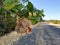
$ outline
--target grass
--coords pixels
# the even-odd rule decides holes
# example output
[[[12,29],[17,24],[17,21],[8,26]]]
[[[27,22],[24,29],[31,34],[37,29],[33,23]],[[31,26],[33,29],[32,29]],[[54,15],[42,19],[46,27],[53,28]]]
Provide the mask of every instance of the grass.
[[[49,20],[49,22],[56,24],[60,24],[60,20]]]
[[[16,33],[17,32],[12,32],[4,36],[0,37],[0,45],[6,45],[11,44],[16,41],[18,40],[16,39],[19,39],[21,35]]]

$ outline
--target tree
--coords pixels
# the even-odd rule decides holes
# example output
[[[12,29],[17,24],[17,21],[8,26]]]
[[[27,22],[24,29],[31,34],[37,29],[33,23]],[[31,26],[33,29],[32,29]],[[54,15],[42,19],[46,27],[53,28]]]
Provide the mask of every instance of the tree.
[[[19,18],[22,18],[24,16],[24,17],[27,17],[29,14],[28,14],[30,12],[26,11],[26,13],[23,11],[21,9],[23,8],[24,10],[25,6],[22,3],[30,2],[28,0],[22,0],[22,3],[19,2],[19,0],[3,0],[4,1],[0,0],[0,2],[1,4],[0,5],[1,7],[0,7],[0,11],[1,11],[0,15],[2,15],[2,16],[5,15],[4,22],[5,22],[5,27],[6,27],[6,29],[8,30],[10,26],[9,23],[12,23],[13,24],[12,22],[13,22],[14,19],[15,19],[15,16],[17,20],[16,20],[16,23],[19,20]],[[25,14],[22,15],[22,14],[19,13],[24,12]],[[26,5],[26,8],[28,4]],[[5,9],[3,10],[3,9]],[[3,13],[5,13],[3,14]],[[28,9],[27,9],[28,10]],[[15,21],[14,21],[15,22]]]
[[[19,18],[23,18],[23,17],[27,19],[29,19],[29,11],[31,13],[33,18],[35,18],[38,17],[36,18],[40,17],[42,18],[43,14],[43,10],[39,11],[41,10],[35,9],[34,8],[34,7],[32,3],[28,0],[0,0],[0,15],[4,16],[3,21],[4,19],[5,25],[5,27],[8,31],[8,33],[11,29],[13,27],[17,25],[17,23],[15,23],[20,21],[17,21],[21,19]],[[33,15],[34,12],[38,13],[37,14],[37,16],[35,17]],[[25,4],[26,4],[26,5],[25,6]],[[36,19],[36,20],[37,20],[38,19]],[[14,25],[13,26],[13,24],[14,24]],[[10,30],[9,30],[9,29],[10,29]]]
[[[32,24],[35,24],[43,20],[43,18],[45,15],[44,14],[44,10],[42,9],[43,10],[39,10],[35,8],[34,7],[33,13],[34,13],[36,14],[32,14],[34,15],[30,17]]]

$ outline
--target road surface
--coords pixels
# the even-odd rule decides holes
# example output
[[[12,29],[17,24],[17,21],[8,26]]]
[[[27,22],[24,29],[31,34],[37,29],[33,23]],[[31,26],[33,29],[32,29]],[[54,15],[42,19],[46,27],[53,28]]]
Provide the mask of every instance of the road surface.
[[[60,28],[58,28],[52,25],[50,25],[46,23],[40,23],[34,27],[32,33],[21,37],[18,41],[13,44],[14,45],[60,45]]]

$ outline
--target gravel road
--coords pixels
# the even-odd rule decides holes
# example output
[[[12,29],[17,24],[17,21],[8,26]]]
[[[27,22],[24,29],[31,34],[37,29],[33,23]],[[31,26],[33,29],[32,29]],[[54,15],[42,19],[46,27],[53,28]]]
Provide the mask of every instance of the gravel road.
[[[32,33],[30,34],[26,34],[28,35],[23,36],[15,43],[13,44],[16,45],[60,45],[60,28],[58,28],[52,25],[50,25],[46,23],[40,23],[34,27]]]
[[[60,28],[56,27],[57,26],[46,24],[48,23],[43,23],[42,25],[44,32],[43,37],[44,41],[44,45],[60,45]]]

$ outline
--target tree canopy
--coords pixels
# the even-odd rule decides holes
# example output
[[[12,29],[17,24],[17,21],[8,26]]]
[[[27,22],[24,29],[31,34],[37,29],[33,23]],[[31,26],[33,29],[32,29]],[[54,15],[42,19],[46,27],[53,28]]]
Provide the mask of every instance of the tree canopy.
[[[0,20],[1,22],[0,25],[1,28],[1,23],[3,22],[4,25],[3,26],[6,31],[7,29],[7,32],[11,31],[16,25],[16,22],[18,17],[17,17],[18,15],[21,19],[23,17],[30,20],[32,24],[36,24],[36,23],[40,22],[40,19],[41,21],[44,16],[44,10],[43,9],[41,10],[36,9],[32,3],[28,0],[0,0],[0,17],[2,17],[2,21],[1,21],[1,18]],[[32,15],[31,17],[29,13],[33,14]],[[34,16],[34,13],[36,13],[36,16]]]

